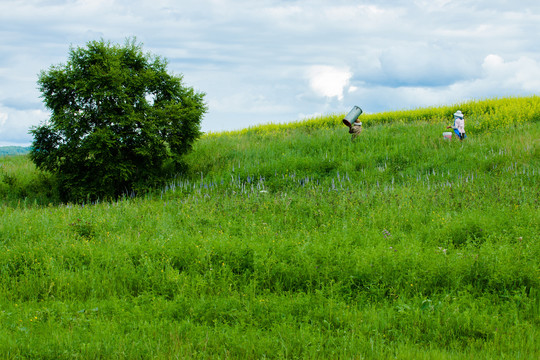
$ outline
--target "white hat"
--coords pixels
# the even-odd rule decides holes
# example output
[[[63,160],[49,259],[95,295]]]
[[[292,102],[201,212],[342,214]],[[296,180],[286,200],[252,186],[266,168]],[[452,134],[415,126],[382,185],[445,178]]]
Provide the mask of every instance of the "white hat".
[[[458,111],[457,110],[455,114],[454,112],[454,116],[457,117],[463,118],[464,117],[462,112],[459,110]]]
[[[362,123],[363,122],[356,120],[357,121],[353,124],[356,125],[360,125],[361,127]]]

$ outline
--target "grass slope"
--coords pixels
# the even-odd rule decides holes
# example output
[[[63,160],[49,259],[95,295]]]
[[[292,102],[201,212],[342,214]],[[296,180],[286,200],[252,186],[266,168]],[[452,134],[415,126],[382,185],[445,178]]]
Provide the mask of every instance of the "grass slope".
[[[44,194],[49,177],[38,175],[25,157],[1,158],[0,257],[0,353],[3,358],[273,358],[528,359],[540,356],[539,201],[540,172],[538,97],[472,103],[459,106],[472,118],[467,141],[444,141],[442,136],[448,117],[456,107],[398,112],[391,121],[388,114],[370,115],[363,136],[353,144],[338,115],[306,121],[300,124],[259,126],[238,132],[207,134],[186,158],[191,171],[171,181],[168,187],[143,197],[81,206],[47,204],[54,194]],[[501,112],[512,118],[501,122]]]

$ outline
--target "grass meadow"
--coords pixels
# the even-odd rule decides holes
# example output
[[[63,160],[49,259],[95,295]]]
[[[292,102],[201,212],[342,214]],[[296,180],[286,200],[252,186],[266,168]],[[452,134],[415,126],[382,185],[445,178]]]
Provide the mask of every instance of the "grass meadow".
[[[339,113],[289,124],[268,124],[238,131],[205,134],[185,158],[189,170],[170,181],[169,185],[140,196],[90,204],[62,204],[57,201],[52,176],[38,173],[26,156],[0,156],[0,357],[4,359],[268,359],[531,359],[540,357],[540,100],[539,96],[474,101],[455,105],[361,116],[366,129],[353,143]],[[458,107],[465,113],[468,137],[464,142],[444,140],[442,134]]]

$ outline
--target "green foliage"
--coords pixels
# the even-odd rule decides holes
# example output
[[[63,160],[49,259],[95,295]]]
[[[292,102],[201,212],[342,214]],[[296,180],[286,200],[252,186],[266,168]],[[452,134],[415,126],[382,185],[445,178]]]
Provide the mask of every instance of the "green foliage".
[[[124,46],[112,45],[103,41],[90,41],[85,48],[71,49],[67,63],[51,67],[47,72],[42,71],[38,82],[46,106],[53,112],[49,122],[31,130],[34,137],[30,157],[39,169],[56,174],[63,200],[78,201],[115,198],[124,193],[140,192],[149,187],[163,184],[164,180],[182,168],[180,157],[190,149],[193,143],[200,135],[200,120],[206,109],[202,94],[182,85],[182,77],[167,74],[165,60],[143,53],[140,45],[128,40]]]
[[[1,358],[186,358],[457,359],[533,359],[540,355],[540,272],[539,152],[540,123],[532,121],[470,134],[466,142],[443,140],[446,121],[371,124],[353,144],[345,126],[204,135],[183,159],[189,170],[159,189],[144,196],[90,204],[52,204],[3,198],[0,207],[0,348]],[[23,186],[36,170],[25,156],[1,158],[2,170]]]

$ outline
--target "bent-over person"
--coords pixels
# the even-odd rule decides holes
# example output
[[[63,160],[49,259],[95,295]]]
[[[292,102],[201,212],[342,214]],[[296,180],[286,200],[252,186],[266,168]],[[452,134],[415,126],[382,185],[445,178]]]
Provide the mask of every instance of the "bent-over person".
[[[353,141],[361,134],[362,130],[362,122],[357,119],[350,127],[349,132],[352,136],[351,141]]]

